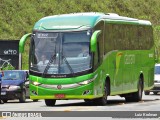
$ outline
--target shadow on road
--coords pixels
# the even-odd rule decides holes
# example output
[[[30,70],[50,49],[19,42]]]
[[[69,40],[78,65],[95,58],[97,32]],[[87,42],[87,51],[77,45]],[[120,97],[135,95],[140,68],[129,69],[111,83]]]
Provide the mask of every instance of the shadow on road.
[[[17,104],[22,104],[24,103],[20,103],[19,100],[8,100],[8,101],[4,103],[6,104],[14,104],[19,103]],[[41,101],[34,102],[31,100],[26,100],[25,103],[36,103]]]

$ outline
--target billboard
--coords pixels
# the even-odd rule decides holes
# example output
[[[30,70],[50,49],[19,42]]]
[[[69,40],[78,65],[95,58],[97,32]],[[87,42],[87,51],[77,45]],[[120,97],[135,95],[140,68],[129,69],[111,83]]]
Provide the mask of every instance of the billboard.
[[[0,40],[0,66],[3,70],[10,69],[20,69],[20,65],[21,61],[20,61],[21,59],[19,55],[19,40]]]

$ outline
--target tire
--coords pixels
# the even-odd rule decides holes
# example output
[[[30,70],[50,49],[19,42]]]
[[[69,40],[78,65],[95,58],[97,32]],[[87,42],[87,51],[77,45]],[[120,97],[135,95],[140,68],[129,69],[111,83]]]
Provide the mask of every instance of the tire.
[[[153,95],[157,95],[159,93],[157,92],[152,92],[155,94]]]
[[[149,95],[151,93],[148,91],[143,92],[146,94],[144,95]]]
[[[7,103],[8,100],[3,100],[4,103]]]
[[[143,86],[143,82],[141,78],[140,78],[138,87],[138,91],[134,94],[135,100],[137,102],[142,100]]]
[[[83,100],[87,103],[92,103],[93,101],[93,99],[85,99]]]
[[[141,80],[140,78],[138,85],[138,91],[134,93],[130,94],[130,96],[126,96],[125,99],[127,102],[137,102],[142,100],[143,86],[142,78]]]
[[[107,100],[109,92],[109,83],[108,85],[106,81],[105,84],[104,89],[104,93],[103,97],[99,98],[93,99],[93,104],[97,105],[104,106],[107,104]]]
[[[46,106],[55,106],[56,100],[54,99],[45,99],[45,102]]]
[[[34,99],[33,102],[38,102],[38,99]]]
[[[21,103],[25,103],[26,99],[26,92],[23,90],[20,96],[19,101]]]
[[[4,104],[3,100],[0,100],[0,104]]]

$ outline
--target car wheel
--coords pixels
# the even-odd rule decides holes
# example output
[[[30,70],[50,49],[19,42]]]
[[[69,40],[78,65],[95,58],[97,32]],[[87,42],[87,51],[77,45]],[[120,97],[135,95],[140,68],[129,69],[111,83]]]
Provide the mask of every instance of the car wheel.
[[[8,100],[3,100],[4,103],[7,103]]]
[[[1,100],[0,99],[0,104],[4,104],[5,103]]]
[[[19,101],[21,103],[25,103],[26,99],[26,92],[24,91],[23,90],[20,96]]]

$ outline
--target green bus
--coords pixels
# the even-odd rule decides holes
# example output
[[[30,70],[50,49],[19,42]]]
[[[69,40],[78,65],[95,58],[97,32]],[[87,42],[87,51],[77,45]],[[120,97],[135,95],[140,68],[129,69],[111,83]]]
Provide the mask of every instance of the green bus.
[[[55,106],[56,100],[75,99],[84,99],[85,102],[91,102],[97,105],[105,105],[107,102],[107,97],[117,95],[125,97],[126,101],[140,101],[142,98],[142,92],[151,89],[153,85],[155,58],[156,60],[152,24],[146,20],[141,20],[122,16],[112,13],[107,14],[90,12],[88,13],[75,13],[51,16],[40,19],[35,25],[32,33],[27,34],[22,37],[19,44],[19,51],[23,53],[26,39],[30,37],[29,67],[30,93],[30,99],[44,99],[47,106]]]

